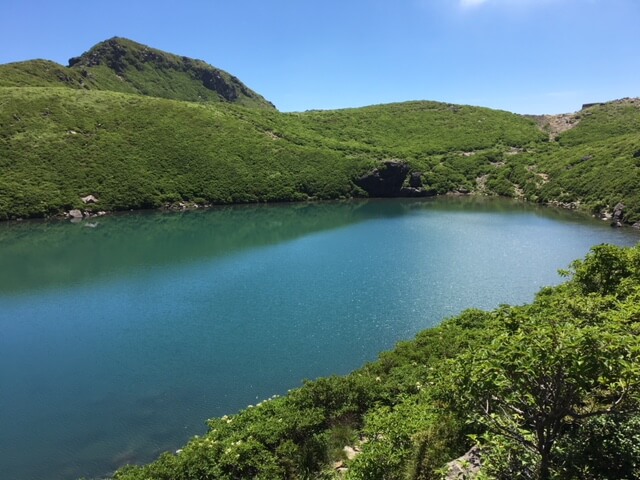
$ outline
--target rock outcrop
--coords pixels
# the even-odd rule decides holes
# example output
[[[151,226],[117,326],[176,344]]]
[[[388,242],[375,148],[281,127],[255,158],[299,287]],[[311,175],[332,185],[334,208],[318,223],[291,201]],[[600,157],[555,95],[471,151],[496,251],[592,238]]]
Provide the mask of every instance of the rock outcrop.
[[[94,79],[85,87],[108,90],[113,88],[113,77],[105,78],[106,72],[111,71],[118,79],[116,91],[135,92],[142,95],[190,101],[221,101],[268,109],[275,109],[274,105],[249,88],[236,77],[203,61],[158,50],[125,38],[114,37],[96,45],[80,56],[69,59],[69,70],[80,73],[83,77]]]
[[[471,480],[477,478],[479,472],[482,464],[481,457],[481,451],[476,445],[464,455],[446,464],[446,472],[444,478],[447,480]]]
[[[406,163],[398,161],[387,161],[377,168],[355,180],[356,185],[363,189],[371,197],[414,197],[427,196],[432,193],[424,189],[420,172],[412,171]]]
[[[613,227],[622,227],[624,223],[624,215],[625,205],[619,202],[614,208],[611,225]]]

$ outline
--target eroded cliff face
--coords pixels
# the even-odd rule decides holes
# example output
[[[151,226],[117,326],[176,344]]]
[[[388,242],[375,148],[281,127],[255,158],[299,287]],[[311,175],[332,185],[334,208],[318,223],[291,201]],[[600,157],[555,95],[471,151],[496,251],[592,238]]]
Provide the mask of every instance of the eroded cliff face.
[[[423,188],[421,172],[413,171],[406,163],[399,161],[388,161],[383,163],[380,167],[376,168],[355,180],[356,185],[363,189],[371,197],[419,197],[433,195],[434,193],[428,191]]]

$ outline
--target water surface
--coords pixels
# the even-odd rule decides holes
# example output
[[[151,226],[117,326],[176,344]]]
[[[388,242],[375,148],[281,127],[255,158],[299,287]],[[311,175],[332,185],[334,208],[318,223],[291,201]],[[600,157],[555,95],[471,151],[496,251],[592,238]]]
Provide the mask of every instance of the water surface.
[[[299,385],[304,378],[347,373],[403,339],[469,307],[492,308],[502,303],[527,303],[541,286],[560,282],[557,271],[598,243],[636,244],[638,231],[613,229],[604,224],[566,212],[531,207],[512,202],[465,199],[439,199],[232,207],[175,214],[141,213],[104,217],[89,223],[33,222],[0,225],[0,471],[5,479],[54,480],[105,475],[127,462],[147,462],[163,450],[175,450],[191,436],[205,431],[204,419],[228,413]]]

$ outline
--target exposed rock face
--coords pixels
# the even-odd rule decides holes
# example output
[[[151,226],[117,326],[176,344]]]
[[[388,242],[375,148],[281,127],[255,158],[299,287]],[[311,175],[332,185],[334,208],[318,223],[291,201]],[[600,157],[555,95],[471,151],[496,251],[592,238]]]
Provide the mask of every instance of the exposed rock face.
[[[606,105],[606,102],[596,102],[592,103],[589,103],[583,104],[581,110],[585,110],[591,108],[595,106],[601,106]]]
[[[387,161],[380,167],[364,175],[355,181],[356,184],[368,193],[370,197],[414,197],[425,196],[429,194],[423,187],[420,172],[412,171],[408,181],[408,186],[404,186],[411,169],[407,164],[397,161]]]
[[[444,478],[447,480],[471,480],[477,478],[479,472],[481,467],[481,453],[478,447],[475,446],[464,455],[446,464],[446,474]]]
[[[394,197],[399,195],[409,170],[409,166],[401,162],[394,161],[384,162],[382,167],[375,169],[356,180],[356,184],[365,190],[371,197]]]
[[[360,448],[357,446],[353,447],[349,446],[345,446],[343,449],[348,460],[353,460],[362,452]]]
[[[206,88],[217,92],[227,101],[232,102],[236,100],[239,96],[237,85],[226,82],[220,73],[215,71],[209,70],[202,68],[195,68],[193,71],[195,76],[197,76]]]
[[[622,227],[624,222],[624,215],[625,205],[619,202],[614,208],[611,226],[614,227]]]
[[[89,196],[82,197],[81,199],[84,204],[93,204],[98,202],[98,200],[95,196],[91,195],[87,195]]]
[[[420,172],[412,172],[409,179],[409,186],[412,188],[421,188],[422,186],[422,180]]]
[[[372,171],[356,180],[356,184],[368,193],[371,197],[397,197],[399,194],[405,179],[409,171],[409,166],[401,162],[386,162],[383,166]]]

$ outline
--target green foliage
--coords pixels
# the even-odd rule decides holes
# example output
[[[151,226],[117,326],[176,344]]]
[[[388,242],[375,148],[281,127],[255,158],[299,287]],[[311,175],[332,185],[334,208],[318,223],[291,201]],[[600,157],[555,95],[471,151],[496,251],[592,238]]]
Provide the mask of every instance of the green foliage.
[[[407,102],[333,111],[313,111],[294,115],[303,127],[329,142],[339,142],[344,145],[350,144],[357,148],[378,150],[403,158],[418,158],[430,154],[452,152],[450,151],[467,152],[492,148],[498,144],[517,146],[542,139],[542,134],[535,127],[533,122],[515,114],[490,109],[433,102]]]
[[[636,100],[622,100],[591,108],[577,114],[577,126],[561,134],[557,143],[531,145],[521,154],[510,156],[506,162],[511,166],[519,168],[515,182],[521,186],[527,199],[542,202],[578,202],[587,210],[597,212],[603,208],[612,212],[615,205],[621,202],[626,206],[625,219],[629,224],[640,220],[640,123],[640,103]]]
[[[216,204],[341,198],[359,194],[353,180],[383,159],[403,156],[417,168],[433,168],[424,175],[429,189],[440,194],[461,187],[471,189],[470,177],[486,167],[498,153],[492,150],[458,166],[466,173],[459,173],[442,158],[436,164],[423,155],[429,152],[459,148],[461,140],[446,133],[454,128],[452,123],[435,121],[443,115],[453,115],[445,104],[400,104],[367,109],[301,114],[286,114],[225,104],[205,105],[109,92],[20,87],[0,89],[0,167],[4,170],[0,182],[0,218],[46,216],[71,208],[85,208],[79,199],[89,194],[99,197],[99,203],[90,208],[105,210],[158,207],[168,203],[197,200],[206,204]],[[539,134],[531,123],[507,113],[466,107],[447,122],[459,122],[459,131],[465,130],[466,142],[482,149],[501,137],[518,143],[523,136],[533,140]],[[332,130],[324,133],[319,126],[352,124],[352,138],[331,138]],[[395,119],[403,117],[416,126],[402,137],[394,125]],[[490,139],[488,128],[477,123],[478,114],[497,125]],[[379,140],[379,146],[364,142],[370,134]],[[500,127],[505,122],[514,124],[510,129]],[[386,109],[390,110],[388,116],[380,114]]]
[[[563,478],[576,478],[592,480],[629,480],[640,478],[640,415],[619,415],[597,417],[589,419],[574,432],[563,439],[558,448],[560,452],[558,461]]]
[[[191,201],[197,199],[213,204],[303,200],[310,198],[337,198],[351,194],[353,186],[350,180],[358,170],[365,168],[362,161],[345,162],[339,152],[301,145],[271,137],[256,123],[264,118],[278,120],[278,114],[225,105],[211,106],[106,92],[85,92],[68,89],[0,88],[0,126],[0,167],[4,170],[0,180],[0,218],[42,216],[70,208],[86,208],[79,199],[91,193],[100,199],[94,210],[115,210],[137,208],[153,208],[179,200]]]
[[[573,277],[573,283],[583,294],[594,293],[602,295],[616,294],[620,297],[629,293],[640,281],[640,249],[627,249],[611,245],[601,245],[593,248],[584,260],[577,260],[572,263],[570,272]]]
[[[489,455],[488,470],[499,478],[525,478],[548,479],[562,471],[562,455],[557,443],[580,430],[585,420],[621,412],[637,411],[640,398],[640,343],[638,337],[637,295],[640,287],[636,267],[640,246],[630,250],[606,245],[594,248],[584,261],[573,262],[573,279],[566,286],[542,292],[534,304],[523,307],[503,308],[496,312],[491,323],[492,341],[476,350],[463,353],[452,361],[441,377],[441,391],[451,408],[460,412],[474,412],[472,419],[485,433],[484,442]]]
[[[578,128],[572,129],[562,134],[559,139],[560,143],[564,145],[578,145],[588,143],[598,142],[616,137],[640,132],[640,117],[638,113],[638,101],[621,101],[595,106],[579,113],[577,117],[580,122]]]

